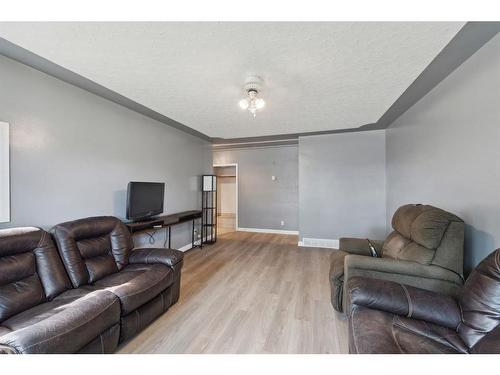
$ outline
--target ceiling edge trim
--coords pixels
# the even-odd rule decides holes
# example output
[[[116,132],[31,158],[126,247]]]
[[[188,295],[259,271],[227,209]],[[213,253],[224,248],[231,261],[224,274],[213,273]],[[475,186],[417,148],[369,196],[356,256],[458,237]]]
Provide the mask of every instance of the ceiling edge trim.
[[[221,138],[212,138],[213,145],[234,145],[239,143],[244,144],[260,142],[279,142],[285,140],[298,140],[299,137],[310,136],[325,135],[332,134],[356,132],[367,131],[379,130],[384,129],[375,123],[368,124],[355,128],[350,128],[333,130],[310,132],[287,134],[254,137],[236,138],[231,138],[227,139]]]
[[[500,22],[467,22],[443,49],[431,62],[414,81],[380,118],[376,123],[382,128],[387,128],[404,113],[408,110],[462,64],[500,31]]]
[[[77,87],[148,117],[181,131],[207,141],[211,141],[210,137],[159,113],[122,95],[99,84],[38,55],[15,44],[3,38],[0,38],[0,54],[6,57],[21,63]]]
[[[234,148],[237,143],[246,144],[258,142],[280,142],[306,136],[352,132],[386,129],[398,118],[416,103],[463,63],[500,31],[500,22],[479,22],[467,22],[463,27],[402,94],[387,110],[376,123],[369,124],[354,128],[323,131],[240,138],[223,138],[211,137],[176,121],[82,76],[12,43],[0,37],[0,54],[75,86],[181,131],[217,145],[230,145]]]
[[[500,31],[500,22],[477,21],[467,22],[451,40],[394,103],[387,110],[376,123],[364,125],[356,128],[295,134],[285,134],[260,137],[236,138],[212,138],[213,144],[219,144],[256,141],[263,140],[278,140],[314,135],[331,134],[386,129],[398,118],[415,104],[477,51]]]
[[[299,142],[298,138],[296,139],[277,140],[265,141],[257,141],[245,142],[222,144],[213,144],[212,147],[213,151],[219,151],[236,149],[245,148],[260,148],[279,147],[296,146]]]

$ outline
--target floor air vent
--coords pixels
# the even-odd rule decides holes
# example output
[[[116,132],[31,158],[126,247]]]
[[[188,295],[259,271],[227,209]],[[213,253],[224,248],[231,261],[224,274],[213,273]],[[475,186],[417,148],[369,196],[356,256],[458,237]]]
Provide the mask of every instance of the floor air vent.
[[[331,248],[338,249],[339,244],[339,240],[328,239],[306,238],[302,238],[302,242],[299,242],[299,246],[308,247],[312,247]]]

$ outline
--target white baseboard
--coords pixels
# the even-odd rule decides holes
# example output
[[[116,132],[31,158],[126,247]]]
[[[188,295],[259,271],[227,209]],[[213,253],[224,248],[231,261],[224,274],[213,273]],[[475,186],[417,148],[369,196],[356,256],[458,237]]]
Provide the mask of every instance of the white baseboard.
[[[239,227],[235,229],[238,231],[248,232],[263,233],[278,234],[293,235],[298,235],[299,233],[298,231],[288,230],[265,229],[257,228],[243,228]]]
[[[178,249],[177,250],[184,252],[185,252],[193,248],[192,243],[189,243],[185,245]],[[196,240],[194,243],[195,246],[199,246],[200,244],[200,240]],[[211,238],[210,236],[206,237],[205,236],[205,241]]]
[[[193,248],[192,244],[190,243],[188,244],[187,244],[176,250],[178,250],[184,252],[185,252]],[[196,241],[195,243],[195,247],[196,246],[200,244],[200,241]]]
[[[310,247],[327,248],[338,249],[339,247],[339,240],[337,239],[329,239],[307,238],[303,238],[301,239],[303,240],[298,242],[298,246],[303,247]]]

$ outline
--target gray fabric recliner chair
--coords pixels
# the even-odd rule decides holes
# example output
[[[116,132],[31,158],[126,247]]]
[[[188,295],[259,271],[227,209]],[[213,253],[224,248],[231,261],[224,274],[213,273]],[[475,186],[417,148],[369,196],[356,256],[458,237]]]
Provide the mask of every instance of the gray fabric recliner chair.
[[[340,238],[339,249],[332,254],[330,272],[331,298],[334,309],[340,312],[345,311],[345,285],[348,279],[354,276],[366,277],[397,282],[448,295],[457,296],[462,288],[464,280],[463,270],[464,223],[459,217],[440,209],[429,205],[410,204],[399,207],[392,219],[393,232],[383,241],[370,240],[381,257],[371,257],[368,239],[350,238]]]

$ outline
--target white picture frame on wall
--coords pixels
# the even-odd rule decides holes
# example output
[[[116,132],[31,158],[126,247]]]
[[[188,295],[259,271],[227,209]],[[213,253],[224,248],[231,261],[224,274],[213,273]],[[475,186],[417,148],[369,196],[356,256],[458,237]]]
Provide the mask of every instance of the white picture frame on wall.
[[[10,152],[9,147],[10,133],[9,124],[5,122],[0,122],[0,223],[6,222],[10,222]]]

